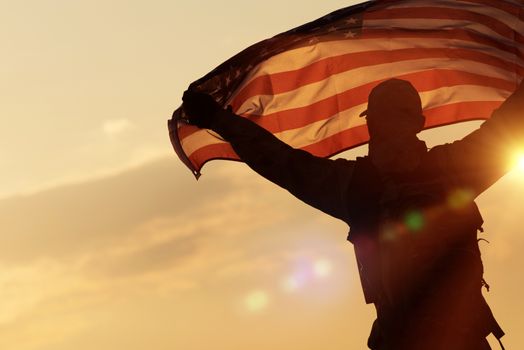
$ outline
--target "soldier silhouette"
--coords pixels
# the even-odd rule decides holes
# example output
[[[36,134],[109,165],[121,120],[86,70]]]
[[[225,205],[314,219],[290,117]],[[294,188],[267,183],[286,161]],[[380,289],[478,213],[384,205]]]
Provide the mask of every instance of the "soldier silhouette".
[[[417,136],[424,124],[420,97],[414,87],[405,80],[391,79],[376,86],[370,93],[367,110],[360,115],[366,119],[370,137],[368,156],[354,160],[321,158],[291,147],[254,123],[220,107],[210,95],[186,90],[183,99],[183,109],[190,124],[213,130],[229,141],[240,158],[259,174],[287,190],[299,199],[324,212],[346,222],[350,227],[348,239],[354,246],[366,302],[375,304],[377,315],[368,342],[369,348],[375,350],[479,350],[491,349],[485,337],[492,332],[499,340],[504,335],[482,295],[483,271],[477,236],[484,222],[473,200],[508,171],[508,156],[524,137],[524,83],[479,128],[459,141],[429,149]]]

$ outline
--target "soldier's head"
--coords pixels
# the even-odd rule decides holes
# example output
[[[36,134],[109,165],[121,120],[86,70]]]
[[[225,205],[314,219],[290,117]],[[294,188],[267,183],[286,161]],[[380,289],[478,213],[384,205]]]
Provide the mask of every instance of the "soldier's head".
[[[422,130],[425,120],[422,111],[421,101],[417,91],[410,82],[398,79],[390,79],[381,83],[373,88],[369,96],[367,110],[360,114],[361,118],[365,115],[370,136],[370,143],[379,140],[383,141],[403,139],[412,137]]]

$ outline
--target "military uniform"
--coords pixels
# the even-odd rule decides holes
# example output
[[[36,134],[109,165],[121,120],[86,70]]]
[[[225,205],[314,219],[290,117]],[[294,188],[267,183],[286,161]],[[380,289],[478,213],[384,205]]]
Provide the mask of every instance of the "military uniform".
[[[508,157],[524,137],[524,90],[521,86],[480,128],[458,141],[427,150],[424,146],[417,165],[408,171],[393,173],[380,171],[368,157],[353,160],[319,158],[301,150],[294,149],[248,120],[227,111],[219,111],[210,127],[229,141],[240,158],[259,174],[287,190],[301,200],[347,223],[350,227],[349,239],[354,245],[366,301],[375,305],[378,314],[367,345],[374,350],[446,349],[477,350],[490,348],[485,338],[490,332],[499,338],[503,335],[481,293],[484,282],[482,265],[476,234],[481,229],[482,219],[473,200],[508,171]]]

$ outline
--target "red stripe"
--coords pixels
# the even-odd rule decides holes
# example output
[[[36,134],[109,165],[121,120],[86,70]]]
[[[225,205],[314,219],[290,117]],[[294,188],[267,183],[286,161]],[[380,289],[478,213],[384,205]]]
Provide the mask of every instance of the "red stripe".
[[[318,156],[327,157],[355,147],[367,142],[369,138],[366,125],[361,126],[346,130],[331,137],[320,141],[310,146],[304,147],[303,149]],[[200,148],[189,157],[194,167],[199,171],[205,163],[211,160],[221,159],[232,160],[241,160],[233,150],[229,144],[214,144]],[[343,146],[348,144],[350,144],[344,140],[355,142],[349,146]]]
[[[364,25],[366,20],[389,19],[431,19],[454,20],[466,20],[470,22],[481,24],[488,27],[499,34],[509,39],[514,40],[520,43],[524,43],[524,37],[502,22],[495,18],[485,15],[465,10],[434,7],[426,7],[422,8],[381,9],[377,11],[370,11],[364,12],[363,17]]]
[[[425,129],[440,126],[471,120],[489,119],[494,110],[500,106],[503,101],[476,101],[474,102],[461,102],[443,106],[423,111],[426,118],[426,122]],[[323,157],[328,157],[357,146],[369,141],[369,136],[367,132],[367,126],[363,125],[358,127],[346,130],[336,134],[303,148],[301,148],[315,155]]]
[[[489,119],[494,110],[500,106],[503,101],[477,101],[473,102],[462,102],[438,107],[424,111],[426,118],[426,122],[425,129],[429,128],[446,125],[468,120]],[[302,148],[304,150],[321,157],[329,157],[365,143],[369,140],[369,137],[366,125],[361,125],[341,132]],[[215,144],[203,147],[193,153],[190,157],[192,164],[199,170],[208,161],[215,159],[219,159],[240,160],[229,144]]]
[[[520,12],[521,8],[517,5],[504,1],[498,0],[461,0],[461,2],[467,2],[477,4],[488,5],[485,7],[493,8],[504,11],[511,15],[516,16],[518,19]],[[394,5],[399,0],[383,0],[384,3],[390,3]]]
[[[479,34],[479,33],[462,28],[458,28],[448,29],[444,31],[424,31],[404,30],[397,28],[393,29],[375,28],[363,28],[362,32],[358,39],[382,39],[386,40],[405,39],[416,39],[429,40],[433,39],[456,40],[478,43],[483,45],[492,47],[511,54],[516,54],[520,52],[516,46],[509,45],[491,37]]]
[[[200,130],[198,127],[191,125],[186,124],[182,124],[177,130],[180,141]]]
[[[263,127],[273,133],[302,127],[306,125],[317,121],[326,119],[339,112],[367,102],[368,97],[372,88],[383,80],[378,80],[327,98],[307,106],[291,109],[281,111],[261,117],[254,117],[253,120]],[[438,69],[402,75],[397,78],[410,81],[420,93],[447,86],[470,85],[484,86],[494,88],[510,91],[515,90],[515,82],[511,82],[503,80],[465,72]]]
[[[462,1],[479,4],[485,5],[489,7],[495,8],[501,10],[517,17],[518,18],[520,13],[521,7],[518,6],[513,4],[502,1],[486,0],[462,0]]]
[[[334,95],[304,107],[289,109],[277,112],[261,117],[252,117],[251,119],[261,126],[273,133],[299,128],[314,122],[327,119],[340,112],[358,105],[366,103],[371,89],[383,80],[378,80],[373,82],[351,89],[339,94]],[[509,91],[515,90],[515,82],[511,82],[496,78],[488,77],[476,74],[465,72],[440,69],[436,69],[398,76],[398,78],[410,81],[420,93],[448,86],[469,85],[484,86]],[[188,130],[179,129],[180,140],[190,135]]]
[[[430,128],[447,124],[455,123],[455,122],[468,120],[489,119],[494,110],[498,108],[504,101],[473,101],[471,102],[463,102],[441,106],[425,110],[424,114],[426,118],[425,128]],[[449,117],[453,115],[453,119]]]
[[[462,102],[439,107],[424,111],[426,118],[426,122],[425,129],[471,120],[489,119],[494,110],[500,106],[503,101],[480,101],[476,102]],[[328,157],[367,142],[370,139],[367,131],[367,126],[363,125],[358,127],[346,130],[303,148],[305,150],[320,157]],[[453,118],[449,117],[453,114]]]
[[[216,159],[239,160],[239,158],[232,148],[230,144],[226,143],[227,144],[222,143],[218,144],[214,144],[203,147],[193,152],[189,158],[194,167],[199,171],[204,164],[208,161]]]
[[[428,58],[439,58],[462,59],[478,62],[507,70],[517,71],[524,76],[524,68],[518,66],[514,63],[486,54],[465,49],[435,48],[428,49],[420,48],[411,48],[388,51],[373,51],[354,53],[331,57],[321,60],[303,68],[297,70],[271,74],[257,77],[245,86],[232,101],[232,106],[235,111],[248,99],[258,95],[274,95],[294,90],[304,85],[324,80],[332,75],[363,67],[381,64]]]

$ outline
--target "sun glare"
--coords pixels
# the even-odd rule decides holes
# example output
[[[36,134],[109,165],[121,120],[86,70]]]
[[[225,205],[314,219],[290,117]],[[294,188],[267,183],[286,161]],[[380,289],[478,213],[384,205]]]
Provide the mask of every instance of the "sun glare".
[[[515,169],[519,171],[520,172],[524,173],[524,153],[521,153],[517,156],[516,161]]]

